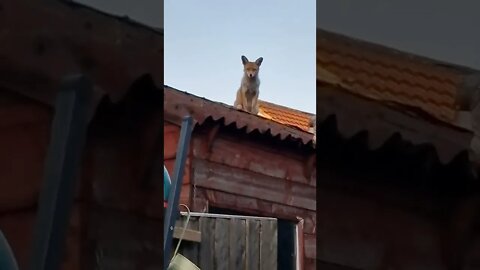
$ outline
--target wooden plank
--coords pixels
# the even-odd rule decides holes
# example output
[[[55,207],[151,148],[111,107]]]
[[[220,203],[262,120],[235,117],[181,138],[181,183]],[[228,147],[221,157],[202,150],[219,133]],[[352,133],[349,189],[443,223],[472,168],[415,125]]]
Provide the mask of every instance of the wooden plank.
[[[260,239],[260,269],[277,269],[277,222],[273,221],[261,220]]]
[[[205,197],[206,196],[198,196],[198,193],[196,193],[195,196],[192,201],[193,201],[193,205],[191,210],[197,212],[206,212],[208,208],[208,202]],[[198,191],[197,189],[196,191]]]
[[[355,268],[338,264],[333,263],[329,262],[322,261],[320,260],[315,260],[311,259],[307,261],[311,261],[312,265],[315,261],[318,263],[316,263],[319,267],[319,269],[326,270],[360,270],[360,268]],[[314,269],[316,268],[312,268],[310,269]]]
[[[246,231],[246,220],[239,218],[231,218],[229,225],[230,226],[229,231],[229,235],[230,245],[229,249],[230,253],[229,268],[233,270],[236,269],[241,270],[245,269],[245,259],[246,255],[245,253],[246,243],[246,239],[245,235]]]
[[[154,220],[135,214],[119,211],[113,211],[109,209],[96,208],[90,210],[89,224],[87,230],[88,234],[84,236],[91,240],[91,250],[82,259],[88,264],[81,269],[125,269],[126,266],[136,265],[141,269],[160,269],[163,265],[163,250],[161,244],[164,232],[158,228],[163,225],[163,221]]]
[[[271,220],[273,221],[277,219],[276,218],[268,217],[244,215],[221,214],[211,213],[207,213],[191,212],[190,216],[193,217],[200,217],[217,218],[236,219],[240,219],[244,220],[248,219],[263,220],[261,219]],[[181,212],[181,214],[185,214],[187,212]]]
[[[253,198],[261,198],[264,200],[315,211],[316,207],[316,190],[314,187],[293,182],[289,180],[275,178],[219,164],[198,159],[194,159],[193,163],[195,164],[194,177],[196,186],[216,190],[220,190],[226,192]]]
[[[165,159],[171,159],[176,157],[177,146],[179,138],[180,132],[180,127],[166,124],[164,124],[164,155]]]
[[[183,236],[183,241],[188,241],[200,243],[201,241],[201,232],[196,230],[186,229]],[[184,228],[185,227],[175,227],[174,230],[173,237],[179,240],[182,235]]]
[[[260,243],[259,239],[260,235],[260,222],[256,220],[246,220],[246,234],[247,232],[246,239],[246,269],[252,270],[256,270],[260,269]]]
[[[316,235],[314,234],[306,234],[305,232],[304,237],[304,243],[305,257],[308,258],[315,259],[316,257]]]
[[[247,170],[272,177],[276,178],[289,179],[294,182],[312,185],[314,182],[304,176],[304,155],[296,154],[290,149],[287,151],[278,150],[278,148],[269,147],[254,143],[250,140],[243,140],[236,137],[230,137],[224,134],[220,134],[215,140],[214,146],[209,154],[202,145],[203,141],[199,138],[193,139],[194,153],[194,157],[229,166]]]
[[[176,221],[174,230],[171,255],[172,257],[174,256],[174,252],[177,246],[183,230],[186,224],[186,217],[184,216],[180,216],[178,220]],[[186,257],[187,259],[191,260],[191,258],[189,258],[189,254],[186,254],[185,249],[186,251],[187,247],[192,245],[192,241],[191,243],[189,239],[186,239],[190,236],[187,236],[187,231],[186,231],[180,246],[178,252],[179,253]],[[195,221],[191,219],[190,220],[187,229],[188,230],[192,230],[189,228],[193,225],[190,225]]]
[[[228,250],[229,246],[227,241],[229,232],[229,225],[228,227],[229,219],[215,219],[215,239],[214,237],[215,244],[214,248],[215,258],[215,268],[213,269],[220,270],[229,270],[228,265],[229,266],[228,262],[229,254]]]
[[[2,173],[2,179],[0,182],[0,188],[1,192],[0,199],[0,213],[7,212],[13,213],[21,209],[29,209],[38,203],[38,196],[42,182],[46,153],[48,147],[50,128],[48,124],[37,124],[39,125],[27,124],[14,127],[0,127],[0,170]],[[28,169],[24,169],[28,165]]]
[[[51,112],[44,107],[39,106],[35,103],[31,102],[30,104],[26,103],[12,106],[5,106],[0,109],[0,119],[3,119],[0,123],[0,128],[11,128],[11,126],[15,126],[33,124],[44,124],[48,125],[52,118]]]
[[[240,196],[224,192],[213,190],[207,190],[197,187],[197,194],[206,193],[201,195],[211,203],[209,204],[221,206],[223,208],[233,209],[247,213],[257,215],[267,215],[290,220],[296,221],[298,217],[314,221],[316,219],[312,219],[312,213],[316,213],[315,212],[295,207],[264,201],[260,198],[252,198]],[[309,229],[313,230],[315,228],[310,225]]]
[[[199,252],[200,244],[197,242],[183,242],[182,240],[182,254],[192,262],[197,265],[199,264]],[[199,227],[199,222],[197,217],[191,217],[187,228],[191,231],[196,232],[198,232],[198,236],[200,236]],[[185,241],[187,233],[186,231],[184,238]]]
[[[189,206],[190,208],[191,203],[190,203],[192,192],[193,191],[192,188],[193,186],[189,183],[183,183],[180,194],[179,203],[180,204],[184,204]],[[189,180],[191,179],[184,177],[184,181],[191,181]]]
[[[214,269],[214,256],[215,232],[215,220],[210,218],[204,218],[199,218],[200,230],[203,236],[202,241],[200,245],[200,268],[205,270],[210,269]]]

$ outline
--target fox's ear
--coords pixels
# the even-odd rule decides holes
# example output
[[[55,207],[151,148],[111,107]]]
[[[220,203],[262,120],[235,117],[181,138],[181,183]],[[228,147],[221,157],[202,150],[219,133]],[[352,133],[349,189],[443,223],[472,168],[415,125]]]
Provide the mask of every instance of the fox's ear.
[[[242,55],[241,58],[243,65],[244,65],[250,61],[247,59],[248,58]]]
[[[258,58],[255,62],[259,67],[263,61],[263,57],[259,57],[261,58]]]

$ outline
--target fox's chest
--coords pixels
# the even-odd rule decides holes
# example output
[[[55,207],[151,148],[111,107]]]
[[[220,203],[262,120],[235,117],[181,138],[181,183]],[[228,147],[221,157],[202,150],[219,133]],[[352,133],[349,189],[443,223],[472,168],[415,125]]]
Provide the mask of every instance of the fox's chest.
[[[249,87],[246,88],[245,97],[246,95],[247,99],[252,99],[255,95],[256,97],[257,92],[257,88]]]

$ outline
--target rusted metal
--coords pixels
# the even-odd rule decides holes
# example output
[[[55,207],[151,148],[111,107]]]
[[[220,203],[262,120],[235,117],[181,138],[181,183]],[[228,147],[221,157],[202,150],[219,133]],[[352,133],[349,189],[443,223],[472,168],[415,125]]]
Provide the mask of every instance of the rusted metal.
[[[272,103],[261,100],[259,100],[259,105],[263,115],[270,119],[283,124],[286,125],[295,127],[305,131],[311,132],[309,129],[309,123],[311,118],[313,114],[301,111],[295,109]]]
[[[165,119],[179,123],[180,119],[179,115],[184,115],[188,114],[192,116],[197,124],[201,124],[210,118],[215,121],[222,122],[226,126],[232,124],[239,130],[244,129],[246,133],[251,133],[255,131],[285,140],[296,141],[304,145],[312,146],[312,134],[295,127],[289,126],[248,113],[236,109],[231,106],[221,103],[212,101],[166,86],[164,88],[165,93],[164,102]]]
[[[402,52],[382,46],[358,40],[323,30],[317,28],[317,66],[332,73],[345,90],[383,102],[393,101],[405,105],[419,108],[437,118],[448,123],[454,123],[458,112],[461,108],[471,106],[470,100],[474,102],[474,90],[480,83],[478,71],[467,68],[444,63]],[[317,80],[321,80],[328,76],[319,76]]]
[[[317,81],[317,104],[319,108],[317,116],[320,125],[335,116],[335,127],[343,138],[349,139],[362,132],[368,131],[368,147],[372,150],[380,149],[395,133],[401,134],[402,139],[409,141],[416,145],[428,143],[434,145],[440,161],[445,164],[449,162],[462,151],[470,148],[474,134],[470,131],[414,112],[404,107],[398,107],[393,104],[388,105],[369,99],[351,94],[331,86],[326,86]],[[321,144],[322,136],[321,126],[319,126],[319,131],[317,144]]]
[[[18,92],[45,103],[52,105],[61,80],[66,74],[82,73],[92,78],[96,85],[95,95],[97,100],[106,93],[114,101],[120,100],[135,80],[145,74],[150,74],[157,85],[163,85],[163,32],[132,22],[125,18],[109,15],[68,1],[8,0],[0,0],[0,42],[2,48],[0,52],[0,83],[3,88]]]

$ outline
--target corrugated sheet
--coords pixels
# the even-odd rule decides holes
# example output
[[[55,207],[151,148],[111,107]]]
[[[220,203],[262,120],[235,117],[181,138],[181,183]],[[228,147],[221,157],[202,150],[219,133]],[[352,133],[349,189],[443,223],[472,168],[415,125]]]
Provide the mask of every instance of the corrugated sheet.
[[[327,119],[335,117],[335,128],[343,138],[350,139],[363,132],[368,132],[367,144],[370,150],[374,150],[378,149],[392,137],[397,133],[401,134],[402,138],[416,145],[429,144],[434,145],[440,160],[443,164],[449,163],[454,157],[462,151],[470,148],[473,136],[472,132],[441,121],[429,116],[428,118],[405,106],[397,104],[384,104],[374,100],[361,97],[331,86],[322,86],[317,84],[318,93],[317,94],[318,118],[319,122],[323,124]]]
[[[46,104],[53,105],[60,82],[64,76],[81,72],[94,80],[96,87],[95,95],[96,99],[107,93],[112,101],[120,101],[134,81],[148,73],[159,88],[163,82],[163,32],[144,26],[122,17],[113,16],[67,1],[52,1],[42,2],[31,0],[23,1],[1,1],[0,45],[0,80],[2,88],[17,92]]]
[[[192,115],[194,119],[198,124],[202,124],[207,118],[211,118],[215,121],[219,121],[223,120],[225,125],[234,124],[236,128],[241,129],[245,128],[247,133],[257,131],[263,134],[268,134],[274,137],[278,137],[283,140],[289,140],[298,141],[305,145],[312,145],[312,141],[313,135],[296,127],[287,125],[245,112],[237,110],[231,106],[221,103],[212,101],[166,86],[164,88],[164,111],[167,116],[173,119],[179,120],[186,115]]]
[[[322,30],[317,30],[317,69],[325,71],[317,74],[317,79],[331,83],[333,75],[343,87],[356,94],[382,101],[391,101],[421,109],[439,119],[451,123],[455,120],[458,104],[459,94],[466,77],[476,72],[462,68],[448,68],[445,64],[422,58],[377,45],[371,44]],[[326,72],[332,76],[324,77]]]
[[[280,123],[296,127],[304,131],[309,132],[310,126],[310,121],[313,115],[313,114],[308,113],[297,110],[276,104],[264,101],[260,101],[259,104],[262,111],[272,118],[271,119]]]

